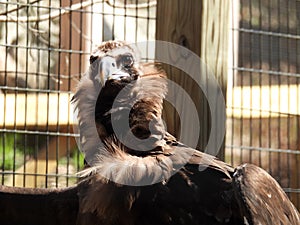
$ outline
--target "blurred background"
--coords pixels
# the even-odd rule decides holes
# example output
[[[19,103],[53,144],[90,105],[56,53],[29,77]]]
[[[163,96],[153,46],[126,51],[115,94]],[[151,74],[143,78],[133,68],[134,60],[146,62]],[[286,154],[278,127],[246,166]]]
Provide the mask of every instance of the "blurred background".
[[[263,167],[279,182],[297,207],[300,207],[300,0],[245,0],[215,1],[203,0],[199,1],[187,0],[91,0],[43,0],[0,0],[0,174],[1,184],[25,187],[60,187],[73,185],[77,181],[75,173],[83,168],[83,156],[78,149],[75,139],[77,134],[73,132],[73,111],[70,101],[80,78],[88,68],[89,55],[94,48],[103,41],[115,39],[137,42],[152,40],[164,40],[179,44],[188,48],[200,56],[214,73],[221,86],[227,107],[226,135],[223,147],[218,156],[235,166],[243,162],[250,162]],[[185,87],[197,106],[202,126],[198,149],[205,147],[210,130],[209,110],[199,87],[186,83],[190,80],[182,76],[182,72],[164,65],[170,78]],[[179,112],[166,105],[167,124],[169,131],[177,136],[180,125]],[[142,61],[155,59],[155,51],[146,47],[143,51]]]

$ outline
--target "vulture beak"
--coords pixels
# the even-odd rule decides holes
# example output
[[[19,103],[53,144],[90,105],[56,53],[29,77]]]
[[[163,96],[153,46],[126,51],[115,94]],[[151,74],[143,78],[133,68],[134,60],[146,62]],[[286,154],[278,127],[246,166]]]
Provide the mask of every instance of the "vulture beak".
[[[131,59],[127,57],[129,56],[127,55],[121,55],[117,57],[108,56],[104,56],[100,61],[99,65],[100,77],[100,81],[103,86],[104,86],[106,81],[109,80],[120,80],[123,78],[132,76],[131,75],[129,65],[130,67],[133,65],[133,61],[125,61]],[[130,63],[130,64],[127,63],[131,62]]]

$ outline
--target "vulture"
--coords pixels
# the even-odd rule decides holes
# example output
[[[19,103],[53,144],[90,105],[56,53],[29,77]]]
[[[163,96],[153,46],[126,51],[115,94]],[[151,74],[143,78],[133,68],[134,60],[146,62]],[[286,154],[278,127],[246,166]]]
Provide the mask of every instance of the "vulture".
[[[164,71],[152,64],[139,62],[136,48],[122,41],[106,41],[91,54],[89,70],[81,79],[72,100],[80,134],[78,143],[85,156],[86,168],[79,173],[80,181],[76,186],[62,189],[39,189],[19,188],[0,186],[0,224],[31,224],[118,225],[242,225],[288,224],[300,225],[299,213],[280,186],[266,171],[252,164],[243,164],[234,168],[215,157],[187,146],[168,133],[162,119],[163,101],[167,93],[167,79]]]
[[[87,224],[154,225],[195,225],[206,224],[210,225],[233,224],[300,224],[299,213],[277,182],[264,170],[254,165],[244,164],[234,168],[212,156],[191,148],[180,142],[167,132],[162,119],[163,101],[167,93],[167,80],[166,75],[162,69],[157,68],[152,64],[139,62],[137,50],[133,46],[122,41],[108,41],[99,46],[91,55],[89,72],[81,79],[73,99],[73,103],[77,112],[78,125],[80,136],[79,141],[87,163],[90,166],[80,173],[82,177],[86,177],[84,182],[90,182],[89,188],[79,196],[80,200],[79,212],[80,220]]]

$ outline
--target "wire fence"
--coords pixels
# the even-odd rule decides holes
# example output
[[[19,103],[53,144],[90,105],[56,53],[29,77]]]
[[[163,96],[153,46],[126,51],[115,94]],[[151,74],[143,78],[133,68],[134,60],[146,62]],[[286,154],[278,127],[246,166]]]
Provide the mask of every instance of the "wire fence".
[[[228,112],[226,146],[226,158],[229,163],[235,165],[245,162],[251,162],[263,167],[281,184],[295,204],[300,208],[300,138],[300,46],[300,2],[293,0],[286,1],[282,0],[241,0],[240,5],[233,19],[233,24],[232,28],[236,38],[235,43],[238,49],[232,66],[233,76],[229,78],[229,85],[227,102]]]
[[[73,118],[70,99],[82,74],[87,70],[89,54],[95,46],[103,41],[113,39],[126,40],[133,42],[155,40],[156,8],[156,1],[150,0],[99,0],[85,1],[55,0],[9,1],[1,0],[0,6],[0,103],[2,107],[0,111],[0,178],[2,184],[17,186],[36,187],[68,186],[77,182],[74,174],[83,167],[83,158],[77,147],[73,130]],[[233,4],[231,29],[232,33],[232,63],[229,67],[231,71],[228,76],[226,155],[225,160],[232,165],[237,165],[243,162],[251,162],[261,166],[269,172],[280,182],[296,205],[300,206],[300,97],[300,2],[296,0],[232,0]]]
[[[44,1],[35,0],[31,1],[0,1],[0,96],[1,107],[0,116],[0,169],[1,183],[14,186],[38,187],[67,186],[72,185],[76,180],[74,174],[83,167],[83,158],[77,147],[73,130],[73,118],[70,100],[80,77],[87,69],[89,56],[93,48],[103,41],[113,39],[128,40],[132,42],[154,40],[156,11],[156,2],[151,0],[137,1],[128,0],[124,2],[111,0],[91,1],[48,0]]]

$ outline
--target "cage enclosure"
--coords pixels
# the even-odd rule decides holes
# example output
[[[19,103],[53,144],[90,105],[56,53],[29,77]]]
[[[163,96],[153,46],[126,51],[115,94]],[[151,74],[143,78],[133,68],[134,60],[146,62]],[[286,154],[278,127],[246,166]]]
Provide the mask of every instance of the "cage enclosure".
[[[159,40],[175,43],[189,49],[199,56],[214,75],[220,86],[226,103],[226,135],[217,156],[235,166],[248,161],[264,168],[280,183],[299,210],[300,204],[300,44],[300,2],[296,0],[235,0],[225,1],[141,0],[84,0],[45,0],[9,1],[3,0],[0,3],[0,106],[0,170],[1,184],[12,186],[29,187],[56,187],[73,185],[77,180],[75,173],[83,168],[83,155],[78,149],[75,139],[78,135],[74,130],[73,110],[70,101],[80,78],[88,70],[90,53],[101,42],[114,39],[125,40],[132,43]],[[168,74],[168,78],[183,87],[193,101],[197,110],[201,129],[197,146],[204,150],[210,135],[211,124],[210,110],[204,92],[184,72],[169,65],[162,65]],[[177,99],[180,109],[175,108],[165,102],[165,119],[169,132],[179,137],[181,124],[187,122],[188,118],[180,118],[181,112],[187,109],[183,98]],[[155,49],[145,44],[141,60],[146,62],[155,60]]]

